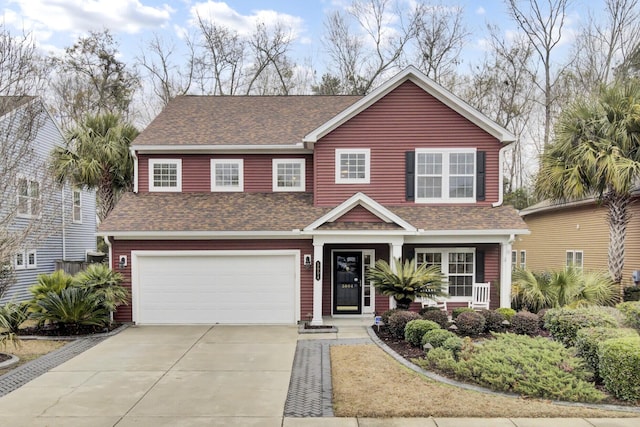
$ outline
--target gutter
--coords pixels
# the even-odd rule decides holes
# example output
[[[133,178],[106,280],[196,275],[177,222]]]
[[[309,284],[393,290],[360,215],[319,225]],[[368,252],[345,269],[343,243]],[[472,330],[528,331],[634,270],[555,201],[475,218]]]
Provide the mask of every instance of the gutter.
[[[133,192],[137,194],[138,192],[138,158],[136,152],[136,151],[132,145],[130,148],[131,157],[132,156],[134,160],[134,167],[133,188]]]

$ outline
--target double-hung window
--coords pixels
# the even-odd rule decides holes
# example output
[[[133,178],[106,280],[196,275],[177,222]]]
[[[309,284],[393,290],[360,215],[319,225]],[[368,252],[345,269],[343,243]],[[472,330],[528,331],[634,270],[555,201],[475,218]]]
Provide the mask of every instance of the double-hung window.
[[[583,251],[579,250],[566,250],[566,268],[573,268],[579,270],[583,270]]]
[[[476,149],[417,149],[416,154],[416,202],[475,202],[476,184]]]
[[[182,163],[181,159],[149,159],[149,191],[156,192],[178,192],[182,191]]]
[[[72,221],[75,223],[82,223],[82,202],[81,191],[78,189],[73,189],[72,194]]]
[[[525,269],[526,267],[526,252],[525,250],[521,250],[520,253],[520,269]]]
[[[211,191],[218,192],[240,192],[244,190],[243,169],[243,159],[211,159]]]
[[[418,266],[426,263],[428,267],[435,265],[440,267],[440,270],[445,277],[448,287],[449,298],[462,297],[461,299],[466,300],[472,296],[472,289],[475,278],[475,248],[439,248],[437,249],[416,249],[416,263]]]
[[[26,251],[22,251],[15,253],[14,258],[14,267],[16,270],[29,269],[37,268],[37,254],[36,250],[30,250]]]
[[[273,192],[290,191],[305,191],[305,159],[273,159],[272,163],[273,183]]]
[[[335,149],[335,182],[338,184],[370,184],[370,149]]]
[[[40,184],[38,181],[29,179],[25,177],[19,177],[17,183],[17,201],[18,207],[17,214],[21,217],[36,217],[40,215]]]

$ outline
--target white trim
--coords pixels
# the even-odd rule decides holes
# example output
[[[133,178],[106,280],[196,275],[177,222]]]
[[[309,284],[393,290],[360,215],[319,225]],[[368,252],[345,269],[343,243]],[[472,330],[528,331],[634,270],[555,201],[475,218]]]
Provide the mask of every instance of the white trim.
[[[104,231],[95,234],[98,236],[107,236],[112,237],[118,240],[148,240],[163,239],[174,240],[185,239],[189,240],[212,239],[305,239],[309,239],[309,235],[302,235],[299,230],[289,232],[283,231]]]
[[[416,228],[368,196],[361,192],[358,192],[330,211],[306,227],[304,228],[304,232],[310,232],[322,234],[333,234],[337,233],[342,234],[350,234],[349,230],[340,232],[332,231],[318,231],[316,229],[325,223],[334,221],[358,205],[363,207],[387,223],[395,223],[404,230],[386,230],[354,231],[358,234],[370,234],[374,235],[385,234],[403,234],[403,231],[416,232]]]
[[[499,151],[499,159],[498,164],[499,176],[498,199],[496,202],[492,203],[492,207],[497,207],[503,205],[504,193],[504,159],[505,153],[509,146],[505,144]]]
[[[420,204],[455,203],[476,203],[477,177],[477,163],[476,148],[417,148],[415,151],[415,203]],[[463,176],[470,176],[473,180],[473,194],[469,197],[460,197],[458,198],[449,196],[451,175],[450,170],[450,154],[472,154],[474,169],[473,174]],[[427,175],[418,175],[418,158],[420,154],[441,154],[441,168],[442,170],[440,175],[432,174],[427,176],[439,176],[441,179],[441,197],[418,197],[419,189],[418,182],[419,178]]]
[[[134,161],[134,166],[133,187],[133,191],[134,193],[138,193],[139,189],[139,162],[136,151],[131,147],[130,148],[130,153]]]
[[[525,269],[527,264],[527,255],[526,250],[523,249],[519,251],[518,260],[518,267],[521,269]],[[523,260],[523,254],[524,256],[524,263]]]
[[[371,171],[370,172],[371,156],[370,148],[355,148],[351,149],[347,148],[342,148],[338,149],[335,149],[335,184],[369,184]],[[364,174],[365,174],[364,178],[343,178],[341,175],[341,157],[346,154],[353,154],[357,155],[364,154],[365,169]]]
[[[210,163],[211,177],[211,192],[244,192],[244,160],[240,158],[241,159],[211,159]],[[217,185],[216,182],[216,165],[225,165],[227,164],[234,164],[238,166],[238,185],[231,186]]]
[[[373,104],[407,80],[411,81],[428,93],[499,140],[504,143],[510,143],[515,141],[515,136],[504,128],[500,126],[459,98],[436,83],[415,67],[409,66],[356,102],[339,114],[305,136],[303,141],[312,145],[332,131]]]
[[[72,223],[77,224],[82,224],[82,192],[80,189],[76,188],[71,188],[72,198]],[[77,207],[78,207],[79,211],[79,218],[78,220],[75,216],[76,208],[75,200],[75,196],[76,192],[79,196],[79,203]]]
[[[26,219],[41,218],[43,208],[42,204],[42,182],[35,178],[24,174],[18,173],[16,176],[15,190],[16,188],[16,217]],[[24,197],[27,198],[29,213],[20,213],[20,197]],[[26,180],[27,184],[27,196],[20,195],[19,188],[21,180]],[[38,184],[38,196],[36,197],[31,196],[31,186],[34,182]],[[33,213],[34,211],[33,201],[36,200],[39,208],[36,214]]]
[[[296,320],[301,319],[300,310],[300,250],[131,250],[131,283],[132,305],[132,320],[134,323],[138,321],[139,307],[139,283],[140,279],[139,262],[139,257],[166,257],[171,258],[182,257],[205,256],[264,256],[271,255],[292,256],[295,262],[294,295],[294,319],[291,320],[291,324],[295,324]]]
[[[25,268],[28,269],[34,269],[38,267],[37,258],[37,249],[32,249],[34,250],[30,250],[26,251],[25,258]],[[29,259],[30,255],[33,255],[34,261],[32,265],[29,261]]]
[[[566,250],[565,261],[565,268],[573,267],[574,268],[580,270],[584,270],[584,251],[582,250]],[[581,256],[581,264],[580,266],[576,266],[576,255],[579,253]],[[568,262],[567,256],[570,252],[572,255],[572,266],[568,265],[567,260]]]
[[[14,252],[13,261],[14,269],[17,270],[22,270],[26,269],[26,256],[25,251],[20,251],[15,253]],[[18,263],[18,259],[19,255],[21,257],[22,263],[20,264]]]
[[[375,288],[371,284],[372,292],[370,296],[371,300],[371,311],[365,312],[364,299],[364,289],[366,281],[365,276],[365,268],[364,259],[365,253],[371,255],[373,264],[375,264],[375,250],[371,249],[344,249],[340,248],[331,250],[330,259],[331,264],[330,267],[331,305],[331,316],[347,318],[371,315],[375,312]],[[335,273],[334,256],[336,252],[351,252],[360,253],[361,264],[360,279],[361,284],[360,301],[360,313],[335,313],[334,310]]]
[[[182,159],[156,158],[152,158],[148,160],[148,166],[149,182],[148,186],[149,192],[182,192]],[[176,187],[156,187],[154,177],[154,168],[156,164],[161,164],[176,165]]]
[[[441,253],[441,270],[443,274],[447,276],[445,280],[445,284],[448,293],[449,284],[448,280],[448,276],[452,274],[448,270],[448,255],[452,252],[469,252],[473,253],[473,265],[472,280],[471,285],[476,282],[476,275],[477,259],[476,255],[477,249],[474,247],[418,247],[414,249],[414,259],[416,259],[416,267],[417,265],[417,257],[418,253]],[[455,296],[447,295],[447,301],[456,302],[466,302],[472,300],[472,295],[466,296]],[[469,276],[466,273],[465,276]]]
[[[170,145],[166,144],[158,145],[132,145],[131,149],[136,151],[140,154],[182,153],[186,152],[195,153],[208,154],[219,152],[238,154],[250,152],[254,153],[259,152],[272,152],[276,151],[280,154],[290,153],[295,154],[308,154],[314,151],[305,148],[302,142],[294,144],[282,145],[273,144],[267,145],[214,145],[182,144]]]
[[[302,192],[306,191],[306,160],[303,158],[274,158],[272,161],[272,188],[273,192]],[[300,165],[300,174],[299,185],[296,187],[278,187],[278,164],[295,164]]]

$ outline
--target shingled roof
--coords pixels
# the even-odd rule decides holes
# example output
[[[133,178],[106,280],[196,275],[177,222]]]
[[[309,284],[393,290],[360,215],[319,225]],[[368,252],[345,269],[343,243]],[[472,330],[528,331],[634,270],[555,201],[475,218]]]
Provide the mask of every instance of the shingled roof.
[[[362,97],[360,96],[305,96],[177,96],[164,109],[133,142],[132,146],[175,145],[292,145],[301,142],[306,134],[329,120]]]
[[[127,193],[98,229],[101,234],[124,232],[257,232],[290,232],[294,229],[302,229],[329,212],[331,208],[314,206],[312,195],[307,193]],[[527,228],[517,211],[509,206],[495,208],[488,206],[442,206],[417,205],[388,207],[391,211],[417,228],[427,231],[446,230],[523,230]],[[382,223],[354,224],[327,224],[318,230],[383,230],[398,229],[394,225]]]

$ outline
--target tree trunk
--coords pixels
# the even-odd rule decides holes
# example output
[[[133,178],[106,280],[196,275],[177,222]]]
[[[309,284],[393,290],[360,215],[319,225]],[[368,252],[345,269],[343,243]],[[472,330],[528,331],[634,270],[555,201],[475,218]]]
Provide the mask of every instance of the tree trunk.
[[[607,214],[607,218],[609,226],[608,268],[611,278],[620,286],[620,301],[622,301],[623,293],[622,276],[624,265],[626,231],[631,215],[629,207],[631,201],[630,197],[624,195],[610,194],[603,199],[608,210]]]
[[[407,298],[399,299],[395,298],[396,302],[396,306],[398,309],[407,310],[408,310],[412,301],[412,300]]]

